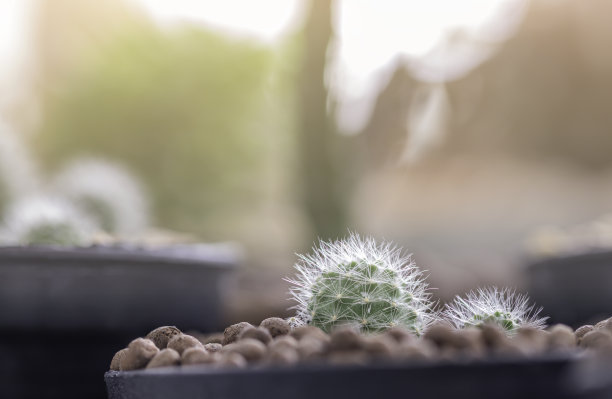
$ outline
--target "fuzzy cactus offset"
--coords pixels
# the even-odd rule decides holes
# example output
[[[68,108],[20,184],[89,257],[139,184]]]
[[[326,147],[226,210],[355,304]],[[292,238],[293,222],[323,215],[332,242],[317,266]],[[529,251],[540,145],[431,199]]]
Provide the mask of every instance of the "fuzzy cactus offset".
[[[371,238],[362,238],[356,234],[352,234],[346,239],[330,242],[320,242],[319,246],[314,248],[314,254],[299,256],[300,260],[296,265],[297,275],[295,279],[287,279],[293,286],[290,293],[298,303],[295,307],[298,314],[291,320],[311,324],[328,332],[335,326],[341,324],[356,324],[363,332],[374,332],[401,325],[419,336],[434,318],[431,312],[432,305],[426,284],[421,272],[413,262],[411,256],[404,256],[400,249],[389,243],[378,244]]]
[[[444,318],[451,322],[458,329],[473,326],[479,326],[485,323],[493,323],[498,325],[510,335],[519,327],[528,327],[540,329],[545,327],[546,318],[539,318],[538,316],[542,309],[529,304],[529,298],[523,294],[518,294],[513,290],[506,288],[488,287],[469,292],[465,298],[457,296],[451,303],[447,304],[442,314]]]

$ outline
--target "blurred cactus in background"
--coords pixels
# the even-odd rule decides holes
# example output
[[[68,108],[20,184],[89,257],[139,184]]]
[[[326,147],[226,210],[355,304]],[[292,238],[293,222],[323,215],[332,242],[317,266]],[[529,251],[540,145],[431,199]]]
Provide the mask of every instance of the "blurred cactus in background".
[[[142,232],[149,225],[149,205],[139,181],[126,170],[118,165],[99,159],[78,159],[71,162],[56,176],[54,188],[73,203],[84,213],[95,219],[98,225],[106,232],[116,234],[133,234]]]
[[[19,200],[10,206],[7,212],[3,234],[6,244],[33,245],[83,246],[90,244],[97,227],[87,216],[82,214],[69,203],[59,198],[43,196],[37,196]]]
[[[9,203],[17,198],[33,191],[37,185],[38,181],[33,163],[32,163],[28,153],[16,134],[6,125],[0,121],[0,219],[7,208]]]
[[[54,167],[67,158],[91,153],[121,160],[143,179],[155,201],[153,205],[159,212],[158,219],[163,226],[180,230],[219,235],[232,217],[253,207],[253,199],[261,197],[267,132],[260,131],[270,126],[263,120],[259,121],[263,87],[270,71],[271,52],[248,42],[229,39],[195,28],[179,28],[162,32],[149,27],[131,28],[101,47],[99,56],[86,59],[62,92],[51,93],[48,98],[45,124],[42,125],[37,149],[47,163]]]

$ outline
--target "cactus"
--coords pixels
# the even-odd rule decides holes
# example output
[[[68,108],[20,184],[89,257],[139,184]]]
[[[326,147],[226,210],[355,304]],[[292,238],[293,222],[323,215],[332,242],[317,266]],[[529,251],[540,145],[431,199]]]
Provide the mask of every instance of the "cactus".
[[[28,195],[33,192],[39,184],[36,168],[19,134],[11,129],[9,125],[5,124],[0,117],[0,218],[7,210],[10,203],[18,198]]]
[[[435,317],[431,311],[433,306],[422,273],[417,267],[410,256],[403,256],[400,249],[389,243],[378,244],[371,238],[362,239],[358,234],[350,234],[349,238],[331,242],[321,242],[312,255],[299,255],[299,261],[295,266],[298,276],[294,279],[286,279],[293,285],[289,293],[298,304],[294,307],[298,314],[290,319],[292,324],[308,323],[328,332],[334,327],[341,324],[355,324],[364,332],[375,332],[396,326],[404,327],[417,335],[421,334]]]
[[[10,207],[7,213],[3,234],[7,244],[38,245],[83,246],[91,243],[93,235],[96,231],[95,224],[69,204],[57,198],[41,197],[31,197],[17,202]]]
[[[529,298],[523,294],[518,294],[513,290],[506,288],[488,287],[479,289],[475,292],[471,291],[463,298],[458,296],[449,304],[445,306],[442,317],[452,323],[456,328],[460,329],[472,326],[478,327],[485,323],[493,323],[499,325],[507,334],[512,335],[519,327],[528,327],[540,329],[545,327],[546,318],[539,318],[538,316],[542,309],[529,304]]]
[[[126,170],[118,165],[102,160],[87,158],[82,158],[71,162],[55,179],[55,186],[56,190],[73,202],[80,211],[91,216],[103,230],[109,233],[122,234],[139,233],[147,227],[149,218],[148,203],[138,180]]]

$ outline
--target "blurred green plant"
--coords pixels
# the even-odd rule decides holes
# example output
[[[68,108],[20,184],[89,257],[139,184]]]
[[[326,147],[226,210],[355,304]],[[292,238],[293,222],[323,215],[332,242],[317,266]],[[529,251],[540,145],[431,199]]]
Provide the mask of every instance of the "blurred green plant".
[[[253,199],[259,195],[265,159],[265,143],[257,133],[258,119],[262,117],[260,103],[273,60],[271,51],[248,42],[228,39],[199,29],[189,27],[161,32],[148,27],[123,33],[120,38],[105,44],[101,53],[87,59],[64,87],[47,95],[45,102],[45,117],[36,145],[39,154],[47,165],[56,168],[63,160],[76,155],[100,155],[120,160],[143,179],[153,198],[158,222],[167,227],[202,233],[219,224],[207,222],[249,207]]]

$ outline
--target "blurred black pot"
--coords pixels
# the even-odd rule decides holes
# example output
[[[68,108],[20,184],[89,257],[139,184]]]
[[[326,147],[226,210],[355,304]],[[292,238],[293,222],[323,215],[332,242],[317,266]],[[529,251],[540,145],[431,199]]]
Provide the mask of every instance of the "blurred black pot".
[[[608,392],[605,385],[598,384],[587,386],[577,379],[577,364],[571,355],[536,359],[492,359],[466,363],[411,363],[362,366],[299,365],[294,367],[252,368],[237,370],[216,370],[206,366],[192,366],[122,372],[107,372],[105,376],[109,399],[159,399],[163,398],[186,399],[205,399],[228,398],[253,399],[265,398],[270,399],[336,399],[341,398],[362,399],[385,398],[453,398],[457,399],[490,398],[502,399],[519,398],[523,399],[534,398],[603,398]]]
[[[99,376],[106,370],[115,351],[127,345],[133,338],[161,325],[175,325],[184,330],[212,331],[222,327],[222,296],[224,281],[237,262],[237,252],[229,246],[174,246],[161,249],[144,249],[135,247],[101,246],[86,248],[16,247],[0,247],[0,385],[6,397],[104,398],[106,393]]]
[[[544,314],[550,316],[553,323],[564,323],[576,327],[608,318],[612,316],[612,250],[603,252],[593,252],[553,258],[532,262],[526,269],[530,297],[536,303],[544,308]]]

